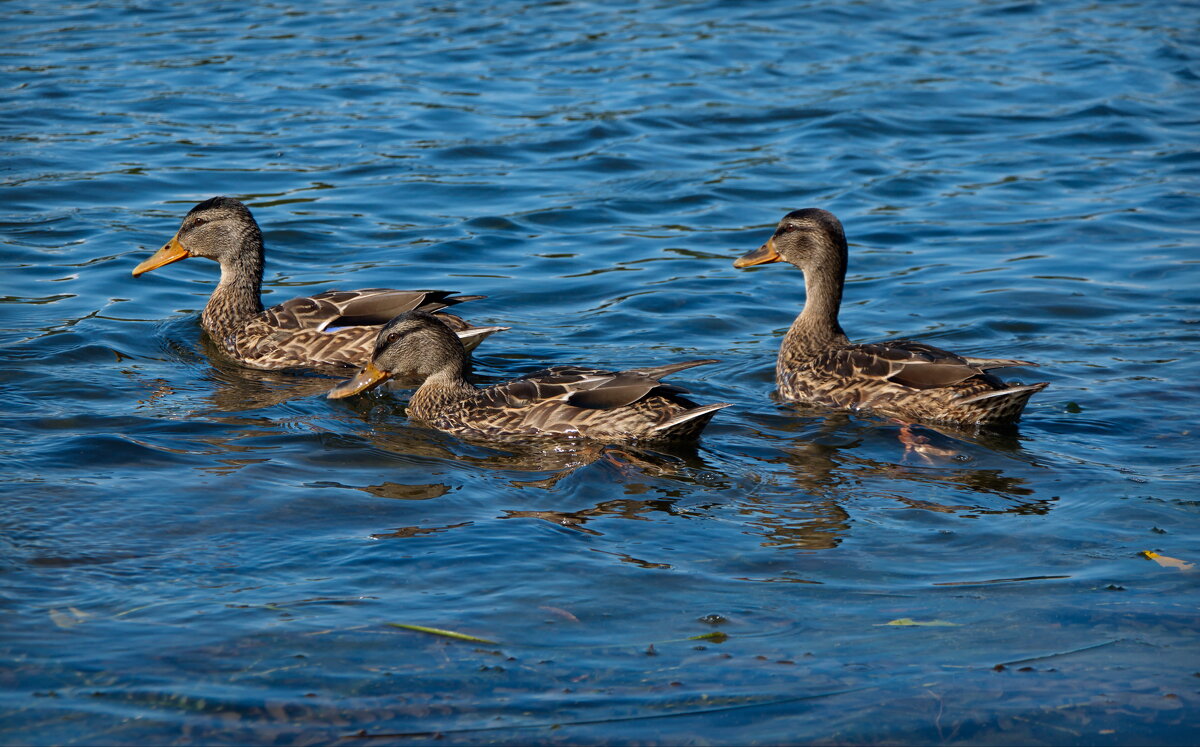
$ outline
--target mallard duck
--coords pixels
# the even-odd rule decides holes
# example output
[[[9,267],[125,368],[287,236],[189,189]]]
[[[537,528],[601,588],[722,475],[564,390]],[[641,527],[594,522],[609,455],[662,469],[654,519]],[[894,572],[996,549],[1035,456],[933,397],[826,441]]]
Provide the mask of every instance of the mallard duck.
[[[783,260],[804,271],[806,303],[784,338],[777,358],[776,381],[779,395],[786,400],[810,402],[855,410],[868,410],[905,421],[941,422],[968,425],[994,425],[1016,422],[1030,397],[1048,384],[1008,385],[989,372],[997,368],[1036,365],[1022,360],[961,356],[917,341],[897,340],[864,344],[851,344],[837,321],[847,265],[847,244],[842,225],[831,212],[812,208],[793,211],[782,218],[773,235],[763,246],[734,261],[738,269]]]
[[[480,389],[468,382],[469,359],[459,339],[436,317],[423,311],[411,311],[397,317],[380,330],[370,362],[354,377],[329,391],[329,398],[343,398],[366,391],[394,376],[423,382],[409,400],[407,416],[438,429],[463,436],[513,439],[584,438],[600,441],[663,440],[689,438],[698,435],[716,411],[729,405],[724,403],[699,406],[679,395],[686,390],[660,382],[661,377],[715,360],[697,360],[620,372],[573,366],[554,366],[515,380]]]
[[[189,257],[204,257],[219,262],[222,276],[202,314],[201,326],[224,353],[243,365],[259,369],[359,367],[368,362],[379,328],[398,314],[414,309],[434,311],[484,296],[456,296],[453,291],[372,289],[327,292],[291,299],[264,310],[260,297],[264,252],[262,233],[247,206],[231,197],[214,197],[191,208],[174,237],[152,256],[133,269],[133,277]],[[456,331],[469,351],[486,337],[507,327],[474,327],[458,317],[442,313],[441,318]]]

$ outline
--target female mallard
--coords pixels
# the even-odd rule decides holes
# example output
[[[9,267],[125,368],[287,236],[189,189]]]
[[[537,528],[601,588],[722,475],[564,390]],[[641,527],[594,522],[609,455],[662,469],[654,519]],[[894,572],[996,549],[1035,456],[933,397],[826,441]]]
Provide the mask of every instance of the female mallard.
[[[294,298],[264,310],[260,298],[264,250],[260,228],[244,203],[230,197],[214,197],[191,208],[177,233],[164,247],[132,270],[135,276],[192,256],[205,257],[221,263],[221,279],[201,315],[201,326],[225,353],[243,365],[260,369],[279,369],[297,367],[363,366],[368,360],[379,328],[398,314],[414,309],[433,311],[484,296],[454,296],[452,291],[371,289],[325,292],[313,296]],[[487,336],[506,327],[474,327],[457,317],[445,313],[440,317],[461,337],[466,348],[473,349]]]
[[[812,208],[793,211],[782,218],[773,235],[763,246],[733,262],[736,268],[780,261],[788,262],[805,272],[806,304],[784,338],[777,361],[776,381],[779,394],[787,400],[811,402],[843,408],[868,410],[905,420],[941,422],[971,425],[993,425],[1016,422],[1031,395],[1047,387],[1047,383],[1009,386],[988,371],[1002,367],[1036,365],[1025,361],[960,356],[920,342],[901,340],[852,345],[837,321],[847,264],[847,244],[841,223],[828,211]]]
[[[533,439],[582,437],[599,441],[662,440],[696,437],[716,411],[729,405],[724,403],[700,406],[678,395],[686,390],[658,381],[668,374],[715,361],[698,360],[634,370],[615,372],[572,366],[558,366],[480,390],[467,381],[470,361],[459,339],[434,315],[413,310],[396,318],[380,330],[371,360],[358,375],[330,391],[329,398],[342,398],[363,392],[394,376],[423,382],[409,400],[407,416],[441,430],[470,437]]]

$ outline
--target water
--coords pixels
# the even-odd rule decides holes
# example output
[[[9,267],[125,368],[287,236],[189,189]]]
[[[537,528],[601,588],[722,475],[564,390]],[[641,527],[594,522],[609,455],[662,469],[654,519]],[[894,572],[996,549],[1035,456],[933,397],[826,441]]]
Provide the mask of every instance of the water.
[[[83,744],[496,743],[1194,743],[1198,719],[1197,573],[1139,556],[1142,551],[1198,563],[1200,336],[1197,125],[1200,9],[1196,4],[943,2],[879,4],[717,3],[107,4],[3,5],[0,399],[3,409],[0,743]],[[460,308],[474,323],[512,326],[480,347],[477,372],[488,382],[560,362],[628,366],[710,356],[722,362],[674,376],[702,402],[730,401],[694,449],[603,448],[531,453],[469,443],[406,423],[401,392],[331,403],[323,377],[247,372],[210,355],[196,323],[218,268],[194,259],[133,280],[129,271],[170,236],[191,204],[219,193],[246,199],[266,231],[268,301],[335,287],[445,288],[489,297]],[[895,423],[773,402],[773,358],[803,298],[800,273],[782,265],[737,272],[730,261],[760,244],[787,209],[829,208],[845,222],[852,249],[843,324],[855,340],[908,335],[962,352],[1039,360],[1026,374],[1049,382],[1015,433],[976,437],[923,431],[941,452],[905,455]],[[432,626],[494,641],[468,642],[388,625]]]

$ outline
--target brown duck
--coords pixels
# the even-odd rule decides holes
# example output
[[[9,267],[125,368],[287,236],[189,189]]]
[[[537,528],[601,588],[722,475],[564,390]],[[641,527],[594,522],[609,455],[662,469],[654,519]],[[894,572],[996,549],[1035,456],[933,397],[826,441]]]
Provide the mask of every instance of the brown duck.
[[[583,438],[608,442],[638,440],[655,441],[697,437],[716,411],[729,405],[724,403],[699,406],[681,396],[684,389],[660,382],[661,377],[715,360],[697,360],[620,372],[572,366],[556,366],[507,382],[480,389],[468,382],[469,359],[459,339],[436,316],[418,310],[401,315],[380,330],[371,360],[358,375],[329,392],[329,398],[343,398],[366,391],[394,376],[423,382],[412,396],[407,407],[408,418],[447,432],[469,437],[518,440]]]
[[[291,299],[264,310],[260,296],[265,255],[261,230],[246,205],[230,197],[214,197],[191,208],[177,233],[164,247],[132,270],[135,276],[189,257],[203,257],[219,262],[222,276],[202,314],[201,326],[225,354],[243,365],[259,369],[359,367],[368,362],[379,328],[400,313],[415,309],[434,311],[484,296],[455,296],[453,291],[372,289],[333,291]],[[440,318],[460,336],[468,350],[473,349],[487,336],[506,327],[474,327],[458,317],[443,313]]]
[[[1008,385],[989,371],[1006,367],[1036,365],[1022,360],[961,356],[917,341],[899,340],[862,344],[851,343],[837,322],[847,265],[847,244],[842,225],[831,212],[810,208],[793,211],[782,218],[773,235],[762,247],[737,259],[733,265],[740,268],[783,260],[801,269],[805,275],[806,304],[785,336],[777,359],[776,382],[779,395],[787,400],[809,402],[854,410],[866,410],[908,421],[938,422],[965,425],[998,425],[1017,421],[1030,397],[1047,386],[1045,382],[1026,385]]]

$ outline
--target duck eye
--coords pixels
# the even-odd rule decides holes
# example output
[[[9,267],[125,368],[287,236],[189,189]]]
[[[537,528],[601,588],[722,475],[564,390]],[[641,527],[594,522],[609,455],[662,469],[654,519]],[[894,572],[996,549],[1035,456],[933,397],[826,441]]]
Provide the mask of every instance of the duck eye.
[[[194,229],[204,225],[208,222],[206,219],[201,218],[197,218],[192,222],[191,228]]]
[[[391,344],[395,342],[399,339],[400,335],[398,332],[391,332],[387,337],[387,343]]]

